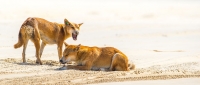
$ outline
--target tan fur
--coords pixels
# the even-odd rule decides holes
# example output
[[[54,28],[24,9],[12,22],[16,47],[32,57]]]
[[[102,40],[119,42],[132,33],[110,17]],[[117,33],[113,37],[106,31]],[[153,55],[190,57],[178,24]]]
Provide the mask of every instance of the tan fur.
[[[128,71],[135,68],[135,66],[134,64],[130,64],[129,65],[127,56],[117,49],[113,47],[105,47],[101,48],[97,47],[91,47],[79,45],[68,45],[65,43],[66,48],[65,49],[63,53],[63,56],[60,61],[63,64],[70,62],[72,62],[72,61],[77,63],[77,65],[68,65],[67,67],[63,67],[69,69],[87,70],[93,70],[106,69],[110,71]]]
[[[37,57],[36,63],[38,63],[42,64],[41,60],[40,59],[41,56],[44,48],[46,45],[47,44],[57,44],[57,47],[59,59],[62,57],[62,47],[64,40],[65,40],[70,37],[73,37],[74,40],[76,40],[79,32],[80,26],[84,23],[77,24],[70,22],[66,19],[64,19],[64,24],[62,24],[50,22],[44,19],[40,18],[33,17],[33,18],[30,17],[25,20],[20,29],[18,37],[18,44],[17,42],[14,46],[15,49],[21,47],[23,44],[23,50],[22,54],[23,62],[24,64],[26,62],[25,55],[26,48],[28,43],[29,39],[34,43],[36,51],[36,59]],[[41,46],[40,44],[40,40],[42,40]]]

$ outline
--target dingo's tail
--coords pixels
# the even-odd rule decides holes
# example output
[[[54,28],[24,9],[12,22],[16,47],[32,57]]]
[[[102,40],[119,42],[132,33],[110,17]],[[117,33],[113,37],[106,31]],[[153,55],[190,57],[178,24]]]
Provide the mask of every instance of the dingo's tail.
[[[129,62],[128,64],[128,68],[131,70],[134,70],[135,68],[135,64],[134,66],[133,62]]]
[[[15,49],[21,47],[24,43],[24,42],[22,38],[22,34],[20,29],[18,36],[18,41],[14,46]]]

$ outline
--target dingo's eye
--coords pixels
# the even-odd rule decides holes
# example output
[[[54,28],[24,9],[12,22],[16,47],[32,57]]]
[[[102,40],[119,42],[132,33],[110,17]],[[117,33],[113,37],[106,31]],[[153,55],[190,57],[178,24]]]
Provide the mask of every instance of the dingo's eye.
[[[64,55],[67,56],[68,56],[68,54]]]
[[[74,29],[74,27],[70,27],[73,29]]]

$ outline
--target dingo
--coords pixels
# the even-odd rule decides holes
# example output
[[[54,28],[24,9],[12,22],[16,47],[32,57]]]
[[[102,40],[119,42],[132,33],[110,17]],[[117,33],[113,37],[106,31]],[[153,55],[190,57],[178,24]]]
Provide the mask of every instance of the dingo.
[[[93,47],[83,46],[79,44],[80,45],[68,45],[65,43],[64,43],[66,47],[63,53],[63,57],[60,60],[61,63],[64,64],[73,61],[78,64],[76,65],[69,65],[65,67],[61,68],[62,69],[70,69],[87,70],[98,70],[103,68],[104,69],[111,71],[128,71],[135,68],[135,65],[133,64],[128,63],[128,59],[127,56],[117,49],[112,47],[105,47],[101,48],[97,47]]]
[[[65,40],[70,37],[74,38],[73,39],[73,40],[77,40],[77,35],[78,37],[80,27],[83,23],[78,24],[70,22],[66,19],[64,19],[64,24],[62,24],[50,22],[44,19],[40,18],[33,18],[29,17],[24,22],[21,27],[18,36],[18,44],[17,42],[14,46],[15,49],[21,47],[23,44],[23,50],[22,54],[23,62],[24,64],[26,62],[25,55],[26,48],[28,43],[29,39],[34,43],[36,51],[36,59],[37,57],[36,63],[38,63],[42,65],[42,63],[40,59],[41,56],[44,48],[46,45],[47,44],[57,44],[57,47],[59,59],[62,57],[62,47],[64,40]],[[40,38],[42,41],[41,46],[40,43]]]

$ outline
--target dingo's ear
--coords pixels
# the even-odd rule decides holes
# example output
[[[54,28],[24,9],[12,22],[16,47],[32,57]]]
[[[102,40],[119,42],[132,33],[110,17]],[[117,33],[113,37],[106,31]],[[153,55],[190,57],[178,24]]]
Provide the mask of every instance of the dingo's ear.
[[[64,19],[64,24],[69,26],[71,23],[66,19]]]
[[[78,44],[75,50],[76,51],[78,51],[81,45],[80,43],[79,46]]]
[[[79,27],[84,23],[79,23],[79,25],[78,23]]]
[[[65,41],[64,44],[67,49],[68,44],[66,42]]]

